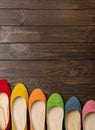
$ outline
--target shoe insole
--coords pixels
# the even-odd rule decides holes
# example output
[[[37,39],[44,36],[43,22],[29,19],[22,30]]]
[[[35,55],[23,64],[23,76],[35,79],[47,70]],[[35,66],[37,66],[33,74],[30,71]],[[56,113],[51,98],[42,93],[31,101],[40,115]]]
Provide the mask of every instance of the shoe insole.
[[[95,113],[90,113],[85,117],[84,124],[84,130],[95,130]]]
[[[45,125],[45,103],[42,101],[36,101],[36,103],[35,101],[31,107],[30,112],[30,123],[32,123],[33,129],[36,130],[44,130],[45,128],[44,129]]]
[[[0,129],[3,130],[6,128],[9,118],[9,107],[8,96],[4,93],[0,93]]]
[[[69,112],[66,114],[66,123],[65,121],[66,125],[66,130],[81,130],[81,120],[80,113],[78,111],[74,110]]]
[[[56,107],[52,107],[51,110],[50,108],[47,114],[47,119],[48,125],[47,123],[48,127],[48,130],[62,130],[63,119],[64,113],[62,108],[58,106],[54,106]]]
[[[18,130],[24,130],[26,122],[27,110],[25,99],[23,97],[19,97],[15,99],[13,103],[12,110],[13,121],[15,126],[15,129]]]

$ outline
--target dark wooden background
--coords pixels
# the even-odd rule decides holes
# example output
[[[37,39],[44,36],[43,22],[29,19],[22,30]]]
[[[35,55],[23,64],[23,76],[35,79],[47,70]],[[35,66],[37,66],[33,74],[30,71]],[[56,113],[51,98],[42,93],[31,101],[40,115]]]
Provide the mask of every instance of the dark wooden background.
[[[64,101],[66,102],[68,98],[74,95],[78,97],[83,104],[90,99],[95,99],[95,0],[0,0],[0,78],[7,79],[12,89],[15,85],[15,84],[19,82],[23,82],[27,87],[30,93],[34,88],[38,87],[42,89],[46,93],[47,97],[51,94],[55,92],[60,93],[63,97]]]

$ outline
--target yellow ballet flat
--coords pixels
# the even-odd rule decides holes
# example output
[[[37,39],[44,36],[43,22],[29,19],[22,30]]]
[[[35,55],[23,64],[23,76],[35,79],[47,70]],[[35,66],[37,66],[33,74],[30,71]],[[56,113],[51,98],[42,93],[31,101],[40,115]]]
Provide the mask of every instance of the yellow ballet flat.
[[[14,87],[14,88],[11,94],[10,102],[11,116],[11,121],[12,125],[11,129],[14,130],[20,130],[20,129],[23,130],[27,130],[27,113],[28,99],[28,92],[25,86],[23,85],[25,84],[19,83]],[[24,119],[24,122],[23,129],[22,129],[21,124],[23,122]],[[24,115],[25,118],[23,119],[23,117],[21,116],[21,112],[23,116]],[[23,109],[23,103],[25,107]],[[20,126],[19,127],[19,128],[16,127]],[[20,119],[20,123],[19,121]],[[20,106],[17,106],[18,105]],[[25,112],[22,112],[23,111]]]

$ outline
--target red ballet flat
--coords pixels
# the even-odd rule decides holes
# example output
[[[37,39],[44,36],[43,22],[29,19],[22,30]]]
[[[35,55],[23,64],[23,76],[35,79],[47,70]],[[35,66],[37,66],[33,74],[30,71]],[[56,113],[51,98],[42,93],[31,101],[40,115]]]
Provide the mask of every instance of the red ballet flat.
[[[0,93],[5,93],[8,97],[9,111],[9,119],[7,124],[5,130],[9,130],[10,128],[10,98],[11,92],[10,87],[7,81],[3,79],[1,80],[0,81]]]

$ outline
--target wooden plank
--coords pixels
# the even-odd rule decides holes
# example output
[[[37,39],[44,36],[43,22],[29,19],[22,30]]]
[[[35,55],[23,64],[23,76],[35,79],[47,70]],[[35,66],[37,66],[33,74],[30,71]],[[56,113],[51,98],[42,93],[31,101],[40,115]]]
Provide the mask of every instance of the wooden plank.
[[[95,59],[95,43],[57,43],[59,44],[51,43],[37,43],[27,44],[29,43],[21,44],[22,43],[14,44],[10,44],[4,43],[6,44],[0,44],[0,60],[51,60],[51,59],[55,60],[59,60],[68,58],[73,59]]]
[[[48,0],[39,0],[41,1],[37,0],[23,0],[25,1],[21,0],[13,0],[15,1],[11,0],[1,0],[0,3],[0,8],[13,8],[11,9],[16,8],[16,9],[20,8],[23,9],[21,8],[30,9],[78,9],[95,8],[95,0],[52,0],[54,1]]]
[[[57,93],[61,94],[64,100],[67,101],[67,99],[71,97],[71,96],[75,96],[79,97],[79,98],[83,104],[85,102],[88,100],[92,100],[91,99],[95,100],[95,84],[88,84],[87,82],[84,84],[80,84],[80,78],[76,84],[74,84],[70,83],[68,79],[68,82],[64,82],[67,81],[62,79],[63,78],[20,78],[16,77],[14,78],[6,78],[10,84],[11,88],[13,89],[16,84],[20,82],[24,83],[25,84],[27,88],[29,93],[31,93],[35,88],[39,88],[43,90],[48,98],[52,93],[58,92]]]
[[[29,26],[0,26],[0,42],[8,42],[6,43],[13,42],[11,43],[16,42],[95,42],[95,26],[51,26],[53,27],[49,26],[45,26],[39,27],[40,26],[35,27]]]
[[[95,25],[95,10],[0,10],[0,25]]]
[[[35,78],[38,77],[56,77],[63,78],[64,81],[64,78],[71,78],[69,79],[75,78],[79,78],[80,81],[81,77],[83,81],[86,77],[86,80],[93,80],[93,78],[95,78],[95,61],[93,60],[79,60],[81,61],[66,59],[65,60],[57,61],[0,61],[0,77],[31,77]],[[95,80],[93,81],[95,84]]]

